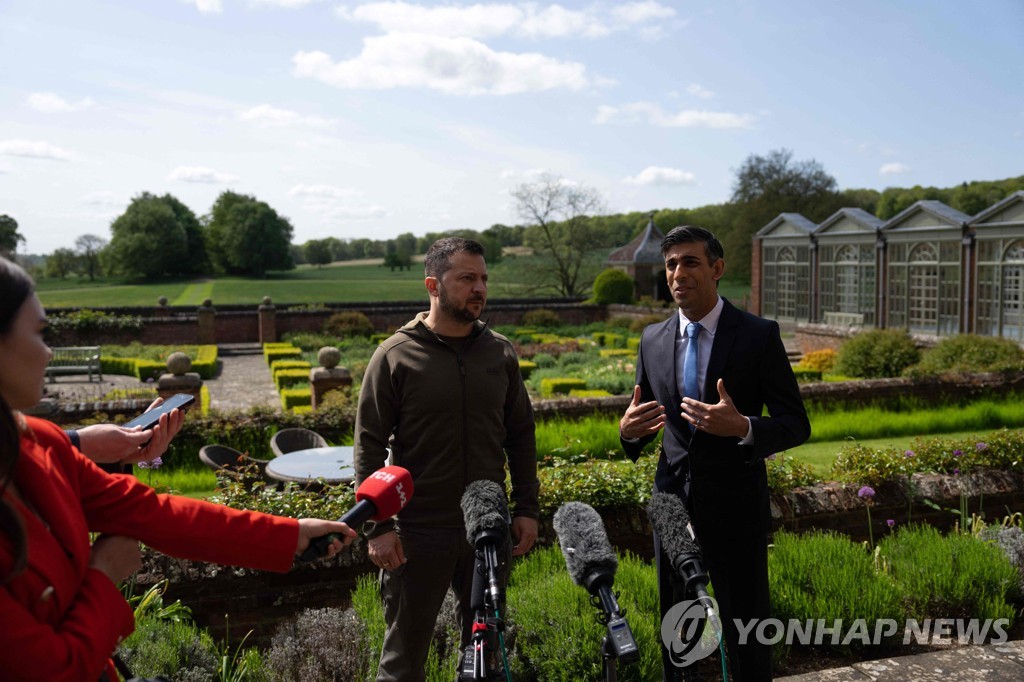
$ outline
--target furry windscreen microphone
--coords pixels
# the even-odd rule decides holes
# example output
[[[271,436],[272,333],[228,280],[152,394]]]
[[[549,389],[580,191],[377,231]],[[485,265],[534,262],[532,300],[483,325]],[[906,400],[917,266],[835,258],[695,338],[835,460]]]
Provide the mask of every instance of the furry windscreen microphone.
[[[610,544],[600,515],[589,505],[579,502],[570,502],[563,505],[555,514],[553,524],[559,540],[569,574],[575,583],[584,587],[593,592],[599,583],[606,580],[610,583],[617,569],[617,557]]]
[[[468,542],[475,547],[484,532],[490,537],[504,539],[509,528],[508,507],[503,487],[498,483],[487,480],[476,480],[468,485],[461,501]]]
[[[648,516],[655,531],[659,537],[664,551],[676,569],[682,558],[691,557],[701,558],[701,550],[693,537],[690,518],[683,502],[678,496],[656,491],[652,496],[647,509]]]

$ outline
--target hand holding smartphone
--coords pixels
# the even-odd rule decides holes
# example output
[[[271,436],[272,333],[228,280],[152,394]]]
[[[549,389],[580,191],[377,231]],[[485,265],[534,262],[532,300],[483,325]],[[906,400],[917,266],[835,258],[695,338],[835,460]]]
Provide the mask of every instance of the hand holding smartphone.
[[[192,394],[179,393],[167,399],[159,406],[125,423],[122,426],[129,429],[141,426],[143,430],[150,430],[156,426],[161,416],[171,411],[176,408],[183,409],[190,405],[194,402],[195,398]]]

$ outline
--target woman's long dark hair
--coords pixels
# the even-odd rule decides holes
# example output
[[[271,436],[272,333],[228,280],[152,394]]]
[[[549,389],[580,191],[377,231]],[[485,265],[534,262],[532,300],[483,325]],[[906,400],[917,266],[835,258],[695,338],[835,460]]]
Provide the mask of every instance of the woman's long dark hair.
[[[18,460],[20,443],[20,429],[15,415],[0,394],[0,532],[10,538],[13,545],[14,560],[6,575],[0,575],[0,584],[4,583],[23,569],[27,560],[27,543],[23,523],[15,509],[3,501],[3,495],[10,480]],[[19,311],[34,290],[33,282],[24,269],[0,256],[0,337],[8,335]]]

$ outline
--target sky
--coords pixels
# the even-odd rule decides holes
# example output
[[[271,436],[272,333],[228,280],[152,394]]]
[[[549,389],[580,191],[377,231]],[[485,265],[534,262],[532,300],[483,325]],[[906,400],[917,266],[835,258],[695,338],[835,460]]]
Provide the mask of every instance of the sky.
[[[520,222],[509,192],[546,171],[599,191],[608,213],[702,206],[729,200],[736,171],[748,156],[788,147],[796,160],[816,159],[845,188],[940,186],[1024,175],[1024,0],[754,0],[603,2],[338,2],[334,0],[0,0],[0,213],[14,217],[27,241],[20,253],[49,253],[88,233],[110,239],[109,225],[139,193],[172,194],[202,217],[225,189],[253,195],[292,221],[295,243],[326,237],[372,239]]]

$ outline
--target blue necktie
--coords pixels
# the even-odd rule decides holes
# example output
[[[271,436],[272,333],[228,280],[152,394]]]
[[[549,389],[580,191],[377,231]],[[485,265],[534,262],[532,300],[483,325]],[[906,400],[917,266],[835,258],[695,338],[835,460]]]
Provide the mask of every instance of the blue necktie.
[[[684,361],[684,397],[689,397],[698,400],[700,399],[700,388],[698,384],[698,336],[703,328],[700,324],[691,322],[687,324],[686,329],[688,340]]]

